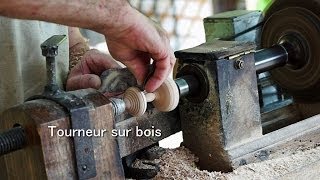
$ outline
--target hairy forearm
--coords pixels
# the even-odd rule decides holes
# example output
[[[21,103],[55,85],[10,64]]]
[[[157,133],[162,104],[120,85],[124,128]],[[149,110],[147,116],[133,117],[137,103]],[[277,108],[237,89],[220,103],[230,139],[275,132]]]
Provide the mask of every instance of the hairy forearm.
[[[68,27],[69,43],[69,47],[71,48],[76,45],[79,44],[87,44],[87,39],[83,37],[81,33],[79,28],[77,27]]]
[[[128,12],[131,8],[126,0],[0,0],[0,15],[9,17],[13,18],[24,19],[39,20],[57,23],[69,26],[80,27],[90,29],[99,32],[106,33],[110,27],[110,30],[121,27],[123,21],[119,21],[119,19],[124,17]]]

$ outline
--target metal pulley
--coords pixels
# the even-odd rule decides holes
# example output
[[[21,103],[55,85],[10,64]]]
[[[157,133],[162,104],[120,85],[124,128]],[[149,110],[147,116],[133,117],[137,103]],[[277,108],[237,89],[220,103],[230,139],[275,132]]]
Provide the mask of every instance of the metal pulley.
[[[285,66],[273,69],[271,72],[273,80],[278,84],[286,91],[293,95],[296,100],[305,102],[320,101],[320,53],[319,49],[320,41],[320,0],[312,0],[308,1],[298,0],[278,0],[273,3],[271,7],[267,10],[263,27],[261,41],[262,48],[269,48],[277,44],[283,46],[286,50],[288,54],[287,62]]]

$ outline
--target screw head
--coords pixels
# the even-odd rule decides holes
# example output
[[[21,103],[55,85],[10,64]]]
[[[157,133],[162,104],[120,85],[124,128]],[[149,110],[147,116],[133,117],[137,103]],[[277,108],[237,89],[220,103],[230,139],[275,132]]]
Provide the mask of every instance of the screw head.
[[[83,171],[86,171],[87,170],[87,166],[85,165],[83,165],[82,168]]]
[[[243,69],[244,67],[244,61],[240,59],[239,59],[235,61],[235,68],[238,69]]]

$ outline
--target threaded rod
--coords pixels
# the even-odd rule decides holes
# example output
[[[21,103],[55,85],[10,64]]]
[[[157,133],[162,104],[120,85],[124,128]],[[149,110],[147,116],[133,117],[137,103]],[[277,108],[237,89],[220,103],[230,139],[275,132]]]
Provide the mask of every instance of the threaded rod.
[[[23,128],[21,127],[15,127],[7,131],[0,133],[0,156],[17,150],[21,149],[25,146],[26,142],[26,136]]]

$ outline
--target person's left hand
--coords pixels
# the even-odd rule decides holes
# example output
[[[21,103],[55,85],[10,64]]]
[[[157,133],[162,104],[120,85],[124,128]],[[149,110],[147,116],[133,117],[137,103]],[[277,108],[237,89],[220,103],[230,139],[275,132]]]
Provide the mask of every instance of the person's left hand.
[[[106,54],[100,52],[97,50],[93,49],[86,52],[79,63],[73,68],[71,70],[67,80],[66,88],[68,91],[73,90],[89,88],[99,89],[101,85],[101,81],[100,77],[101,73],[107,69],[114,68],[121,68],[119,64],[110,56]]]

